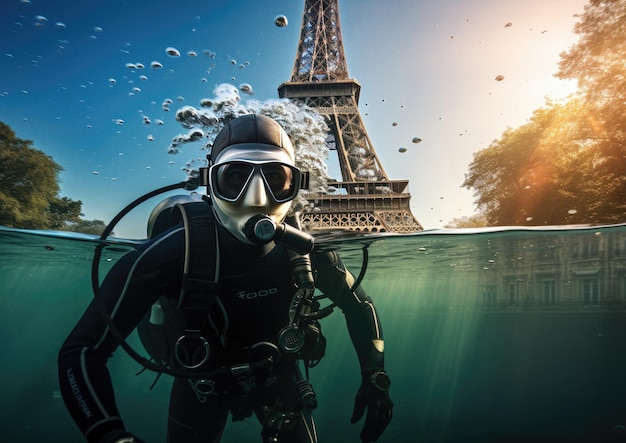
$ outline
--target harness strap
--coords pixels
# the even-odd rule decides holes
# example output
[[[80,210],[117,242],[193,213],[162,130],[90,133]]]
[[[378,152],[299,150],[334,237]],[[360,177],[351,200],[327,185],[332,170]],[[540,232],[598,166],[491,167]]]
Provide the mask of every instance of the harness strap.
[[[191,203],[177,204],[176,207],[182,217],[185,228],[185,251],[184,270],[181,290],[178,301],[177,307],[181,309],[186,295],[196,293],[209,294],[212,298],[216,297],[219,279],[220,263],[219,258],[220,254],[216,220],[205,201]],[[172,216],[175,216],[176,211],[172,211]]]

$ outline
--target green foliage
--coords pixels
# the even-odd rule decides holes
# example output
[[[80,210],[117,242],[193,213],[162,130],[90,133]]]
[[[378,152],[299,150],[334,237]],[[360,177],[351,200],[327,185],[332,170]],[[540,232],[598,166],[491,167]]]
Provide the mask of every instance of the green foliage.
[[[81,220],[82,202],[72,200],[66,197],[58,197],[59,188],[58,175],[63,169],[51,157],[32,147],[32,141],[19,139],[8,125],[0,122],[0,225],[9,227],[27,229],[78,230],[77,227],[90,229],[90,233],[98,234],[97,230],[103,222]]]
[[[626,1],[591,0],[574,31],[581,35],[580,41],[561,56],[559,77],[578,79],[580,94],[573,96],[565,103],[546,103],[545,107],[535,111],[529,122],[518,128],[507,130],[487,148],[476,153],[464,181],[463,186],[474,191],[476,205],[491,225],[528,225],[586,223],[623,223],[626,209],[626,95]]]
[[[12,129],[4,123],[0,123],[0,225],[31,229],[44,229],[48,227],[48,220],[46,212],[49,202],[55,198],[59,190],[57,175],[63,169],[53,159],[42,152],[32,148],[32,141],[17,138]]]
[[[573,31],[581,36],[579,41],[565,53],[561,54],[558,77],[576,79],[592,117],[595,132],[594,157],[602,181],[591,185],[601,185],[604,189],[594,207],[604,222],[623,222],[626,211],[626,62],[626,2],[619,0],[591,0]]]
[[[65,229],[72,232],[78,232],[87,234],[100,235],[105,230],[106,226],[105,222],[98,220],[87,220],[81,219],[77,221],[66,225]],[[112,232],[111,235],[115,235]]]
[[[48,229],[59,230],[67,230],[68,225],[79,223],[81,214],[82,202],[72,200],[66,197],[59,198],[55,197],[50,201],[46,211],[48,218]]]
[[[450,222],[445,225],[444,228],[477,228],[484,227],[488,226],[488,221],[484,214],[479,213],[468,217],[466,216],[458,218],[455,218]]]

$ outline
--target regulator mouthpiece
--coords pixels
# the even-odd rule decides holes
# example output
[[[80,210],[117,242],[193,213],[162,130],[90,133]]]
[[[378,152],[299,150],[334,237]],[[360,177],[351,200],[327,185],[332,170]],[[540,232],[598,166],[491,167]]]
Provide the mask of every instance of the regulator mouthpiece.
[[[300,254],[308,254],[313,248],[314,241],[312,236],[296,228],[284,223],[277,224],[268,216],[261,214],[257,214],[249,219],[245,224],[243,230],[244,234],[248,240],[254,244],[266,244],[273,240],[277,243]]]
[[[273,240],[276,233],[276,223],[269,217],[262,214],[257,214],[249,219],[244,226],[243,231],[246,238],[254,244],[266,244]]]

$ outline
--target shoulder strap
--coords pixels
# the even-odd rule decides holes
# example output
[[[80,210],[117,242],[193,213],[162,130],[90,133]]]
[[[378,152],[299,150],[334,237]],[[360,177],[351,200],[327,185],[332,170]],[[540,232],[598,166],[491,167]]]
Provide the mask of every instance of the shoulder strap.
[[[185,255],[183,279],[177,307],[181,307],[186,296],[193,293],[216,294],[219,277],[220,261],[219,242],[217,236],[217,225],[210,207],[205,201],[198,202],[177,204],[176,206],[182,217],[185,229]]]

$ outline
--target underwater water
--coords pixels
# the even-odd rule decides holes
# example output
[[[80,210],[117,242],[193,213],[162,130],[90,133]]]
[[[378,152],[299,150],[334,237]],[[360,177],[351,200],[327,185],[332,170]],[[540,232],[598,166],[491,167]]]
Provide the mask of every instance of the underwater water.
[[[625,441],[626,409],[626,225],[607,227],[438,231],[407,235],[356,236],[345,239],[319,237],[319,246],[337,248],[355,275],[360,272],[364,246],[369,257],[363,286],[375,302],[382,319],[386,345],[386,365],[391,377],[394,418],[380,442],[608,442]],[[95,243],[94,237],[47,232],[22,231],[0,228],[0,322],[2,366],[0,405],[1,442],[81,442],[82,438],[66,411],[57,387],[56,355],[61,344],[91,298],[90,269]],[[336,311],[321,324],[328,341],[327,355],[310,375],[319,400],[316,418],[321,442],[359,441],[360,424],[349,424],[354,397],[360,382],[358,364],[340,313]],[[110,362],[118,404],[129,429],[148,442],[164,442],[170,380],[165,376],[150,390],[155,375],[147,372],[137,375],[141,368],[120,350]],[[223,442],[258,441],[259,426],[253,418],[242,422],[228,423]],[[131,241],[121,241],[104,251],[101,273],[133,245]],[[136,336],[129,343],[140,350]]]

